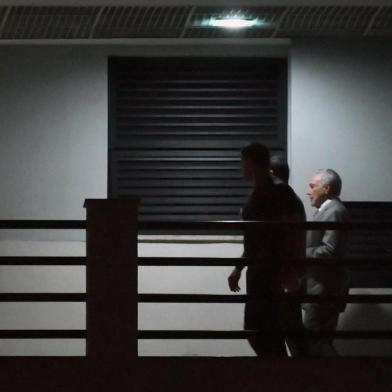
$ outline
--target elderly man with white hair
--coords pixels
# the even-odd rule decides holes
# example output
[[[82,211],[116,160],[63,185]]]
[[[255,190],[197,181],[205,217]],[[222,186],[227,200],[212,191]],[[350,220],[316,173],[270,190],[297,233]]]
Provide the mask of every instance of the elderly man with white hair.
[[[349,219],[347,210],[339,199],[342,183],[340,176],[334,170],[328,169],[316,171],[310,182],[308,194],[312,205],[316,210],[312,220],[320,222],[345,222]],[[344,295],[348,293],[348,278],[346,268],[342,266],[316,266],[307,267],[306,280],[307,294],[324,295]],[[319,259],[321,265],[324,257],[339,257],[344,255],[347,245],[347,233],[343,230],[324,230],[308,230],[306,245],[306,256]],[[312,331],[334,332],[337,326],[339,314],[345,310],[345,303],[313,303],[303,304],[304,314],[304,327]],[[333,356],[337,355],[332,338],[317,338],[308,340],[308,356]]]

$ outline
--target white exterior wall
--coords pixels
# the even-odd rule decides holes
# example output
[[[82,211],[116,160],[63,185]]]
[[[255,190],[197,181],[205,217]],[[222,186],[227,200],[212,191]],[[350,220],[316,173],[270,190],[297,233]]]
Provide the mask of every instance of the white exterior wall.
[[[79,219],[83,217],[83,198],[105,197],[107,186],[107,76],[104,56],[94,55],[77,55],[68,49],[39,49],[19,48],[15,51],[5,48],[0,48],[0,153],[1,159],[0,174],[2,189],[0,213],[1,219]]]
[[[361,43],[329,41],[294,41],[290,54],[287,46],[239,46],[222,45],[163,47],[152,46],[120,47],[1,47],[0,52],[0,173],[2,187],[0,209],[0,219],[84,219],[83,202],[84,198],[105,198],[107,194],[107,56],[187,56],[287,56],[289,60],[289,119],[288,142],[293,187],[308,205],[305,195],[308,179],[316,168],[329,166],[337,170],[343,177],[343,200],[391,200],[392,184],[384,172],[392,162],[390,154],[392,113],[389,107],[392,100],[391,78],[392,44],[374,40]],[[183,328],[240,329],[242,325],[242,305],[150,305],[140,307],[140,328]],[[144,268],[139,271],[139,292],[174,292],[227,293],[226,280],[230,268]],[[0,328],[85,328],[84,307],[79,305],[21,304],[2,303],[0,307]],[[85,291],[84,268],[0,267],[0,291]],[[30,242],[25,240],[67,239],[80,239],[80,234],[74,235],[3,231],[0,235],[0,254],[84,255],[84,242]],[[140,342],[140,354],[207,355],[253,355],[245,342],[171,342]],[[83,355],[85,345],[79,341],[24,342],[0,341],[0,354]],[[189,254],[189,245],[194,255],[236,256],[241,254],[240,244],[180,245],[140,244],[140,255],[162,255]],[[383,304],[371,308],[353,306],[343,315],[340,326],[348,329],[370,323],[366,315],[372,315],[373,328],[390,325],[392,315]],[[391,346],[371,343],[370,347],[362,344],[370,354],[391,353]],[[360,352],[352,343],[345,343],[338,346],[344,353]]]
[[[352,201],[392,201],[392,182],[388,172],[392,162],[391,154],[392,138],[392,80],[391,76],[392,64],[392,46],[388,41],[367,40],[361,43],[349,40],[338,43],[331,41],[313,40],[294,41],[291,52],[290,83],[289,137],[290,155],[292,171],[292,184],[297,192],[304,200],[304,205],[309,206],[305,196],[309,180],[316,169],[329,167],[334,169],[341,175],[343,183],[342,199]]]

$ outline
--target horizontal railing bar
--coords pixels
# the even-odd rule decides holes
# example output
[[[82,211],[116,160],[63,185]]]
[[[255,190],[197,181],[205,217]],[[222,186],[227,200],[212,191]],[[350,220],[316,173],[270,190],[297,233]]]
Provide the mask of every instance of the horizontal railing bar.
[[[195,257],[138,257],[137,261],[139,266],[227,266],[244,265],[248,265],[253,263],[253,259],[243,258],[231,258]]]
[[[245,303],[247,296],[245,295],[222,295],[200,294],[138,294],[137,298],[139,303]]]
[[[32,265],[37,266],[41,265],[48,266],[81,266],[86,265],[87,261],[87,257],[62,257],[32,256],[2,256],[0,259],[0,265],[16,266],[21,265]]]
[[[267,295],[259,298],[271,301],[295,302],[304,303],[324,303],[328,302],[361,303],[392,303],[392,295],[371,295],[359,294],[342,296],[332,295],[297,295],[284,294],[284,295],[269,296]],[[230,294],[226,295],[204,294],[138,294],[138,301],[141,303],[244,303],[248,296],[246,295],[234,295]]]
[[[193,331],[167,330],[139,330],[137,335],[138,339],[246,339],[256,334],[254,331],[207,331],[203,330]]]
[[[84,339],[88,336],[86,330],[0,330],[0,339]]]
[[[0,302],[85,302],[87,299],[87,295],[84,293],[0,293]]]
[[[311,230],[318,229],[324,229],[361,230],[368,229],[377,230],[392,229],[392,221],[384,221],[376,222],[372,221],[342,222],[283,222],[261,221],[165,221],[143,221],[138,223],[138,228],[144,230],[169,229],[198,229],[196,230],[211,229],[238,230],[262,228],[275,229],[289,227],[287,228],[307,229]]]
[[[86,220],[0,220],[0,229],[86,229]]]
[[[143,221],[138,223],[139,229],[176,229],[180,228],[187,229],[226,229],[239,230],[258,227],[277,228],[285,227],[303,229],[368,229],[377,230],[390,229],[392,226],[392,221],[369,222],[371,221],[345,222],[281,222],[259,221],[165,221]],[[0,220],[0,229],[86,229],[86,221],[82,220]]]
[[[186,331],[182,330],[138,330],[138,339],[246,339],[257,334],[259,332],[246,330],[242,331],[218,331],[190,330]],[[315,331],[282,331],[282,334],[287,337],[301,337],[308,338],[331,337],[342,339],[392,339],[392,331],[372,331],[337,331],[333,332]],[[266,336],[271,336],[278,331],[268,332],[262,332],[269,335]]]
[[[240,266],[251,265],[257,263],[259,259],[251,258],[238,258],[190,257],[138,257],[138,266]],[[334,258],[302,258],[290,259],[290,263],[323,266],[332,266],[336,265],[340,266],[344,265],[349,266],[364,266],[371,265],[371,267],[392,267],[392,257],[381,257],[355,258],[351,257],[343,258]],[[268,266],[265,267],[267,270]]]

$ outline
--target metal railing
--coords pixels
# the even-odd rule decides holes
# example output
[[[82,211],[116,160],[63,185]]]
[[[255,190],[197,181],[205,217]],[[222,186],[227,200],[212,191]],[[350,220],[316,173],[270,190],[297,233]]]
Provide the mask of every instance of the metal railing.
[[[25,256],[2,256],[0,259],[0,266],[85,266],[87,262],[87,257],[53,257],[33,256],[29,257]],[[40,330],[23,330],[19,329],[15,330],[0,330],[0,339],[86,339],[86,330],[61,330],[57,329],[53,330],[48,329]],[[0,293],[0,302],[86,302],[87,296],[82,293]],[[86,229],[86,221],[73,220],[0,220],[0,229]]]
[[[86,257],[0,257],[0,265],[86,266],[86,294],[58,293],[4,293],[0,295],[1,301],[77,301],[86,302],[86,330],[0,330],[0,338],[18,339],[35,338],[86,338],[86,357],[0,357],[0,366],[2,370],[1,383],[3,390],[37,390],[51,392],[55,390],[91,391],[116,389],[140,391],[169,389],[173,392],[187,390],[214,390],[237,391],[243,386],[248,390],[279,390],[286,391],[318,390],[321,380],[331,391],[341,388],[343,378],[346,385],[359,390],[375,390],[375,378],[386,392],[392,383],[390,362],[366,358],[351,360],[347,358],[321,363],[313,358],[308,361],[257,361],[253,358],[195,357],[180,358],[138,357],[137,339],[247,339],[253,331],[163,331],[137,330],[138,302],[236,303],[246,301],[245,295],[137,294],[137,265],[178,266],[234,266],[237,262],[249,264],[255,261],[250,259],[184,258],[137,258],[137,240],[138,230],[184,227],[198,230],[203,227],[226,230],[229,226],[241,231],[248,226],[258,224],[243,222],[168,222],[137,223],[137,200],[87,200],[86,205],[87,221],[0,221],[0,229],[86,229]],[[360,338],[379,339],[391,339],[391,331],[337,331],[335,337],[350,339]],[[391,303],[391,295],[349,295],[335,300],[356,303]],[[371,266],[386,269],[392,265],[392,259],[388,256],[381,259],[345,259],[345,265]],[[343,226],[352,230],[372,227],[376,230],[387,230],[392,226],[391,222],[373,223],[362,222]],[[288,223],[291,228],[305,229],[328,228],[339,229],[338,224]],[[312,297],[276,298],[271,300],[311,301]],[[328,263],[341,265],[342,259],[328,260]],[[298,263],[312,263],[312,260],[297,260]],[[333,298],[313,298],[320,301]],[[295,384],[286,382],[295,379]]]
[[[213,230],[236,231],[265,229],[274,230],[284,228],[292,230],[313,230],[320,229],[347,230],[357,230],[370,229],[378,231],[391,229],[392,225],[391,221],[377,222],[267,222],[243,221],[220,221],[186,222],[181,221],[151,222],[140,222],[138,227],[145,232],[165,229],[182,229],[198,231],[203,230],[208,231]],[[297,295],[288,293],[265,298],[268,300],[277,302],[281,301],[301,303],[322,303],[326,302],[388,304],[392,304],[392,295],[366,294],[354,294],[342,296],[332,295]],[[258,332],[249,330],[245,331],[173,330],[139,330],[138,339],[244,339]],[[223,266],[249,265],[257,263],[258,259],[240,258],[213,258],[183,257],[179,258],[167,257],[138,257],[138,266]],[[143,303],[245,303],[248,295],[176,294],[138,294],[138,302]],[[371,266],[374,270],[392,269],[392,254],[391,257],[343,258],[333,258],[323,259],[321,264],[320,259],[304,258],[287,260],[286,262],[295,264],[299,267],[316,265],[320,267],[343,266],[349,267],[358,266]],[[373,330],[365,331],[350,330],[330,332],[308,331],[297,331],[283,330],[283,335],[287,337],[333,337],[341,339],[392,339],[392,330]]]
[[[348,223],[314,222],[269,222],[223,221],[193,222],[173,221],[169,222],[138,222],[138,229],[146,231],[166,229],[210,230],[239,231],[246,229],[255,230],[266,227],[272,230],[284,227],[294,230],[329,229],[342,230],[360,230],[364,229],[383,230],[392,228],[392,222],[356,222]],[[257,331],[229,331],[159,330],[138,330],[137,335],[138,339],[245,339]],[[249,265],[257,263],[257,259],[239,258],[209,258],[189,257],[185,258],[159,257],[139,257],[136,262],[140,266],[222,266]],[[185,294],[146,294],[137,294],[136,302],[143,303],[244,303],[247,299],[247,295]],[[343,296],[328,296],[283,294],[278,296],[269,296],[269,301],[310,302],[378,303],[392,304],[392,295],[373,295],[355,294]],[[0,293],[0,302],[87,302],[88,293]],[[55,266],[88,266],[87,257],[28,257],[24,256],[16,257],[0,257],[0,265]],[[0,229],[86,229],[86,221],[76,220],[72,221],[58,220],[1,220]],[[0,338],[46,339],[59,338],[64,339],[87,338],[87,330],[19,330],[0,330]],[[352,339],[364,338],[369,339],[379,339],[392,338],[392,331],[353,331],[337,331],[333,333],[313,332],[299,332],[283,331],[286,336],[333,336],[337,338]],[[323,260],[322,266],[370,266],[374,269],[392,269],[392,257],[379,258],[332,258]],[[298,265],[321,265],[318,259],[301,258],[289,261]]]

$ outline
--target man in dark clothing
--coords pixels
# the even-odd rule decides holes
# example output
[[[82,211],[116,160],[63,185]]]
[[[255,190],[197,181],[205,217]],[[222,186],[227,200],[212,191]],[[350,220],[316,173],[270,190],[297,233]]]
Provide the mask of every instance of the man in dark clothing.
[[[292,291],[299,287],[299,275],[288,265],[283,262],[290,257],[303,256],[304,248],[304,243],[299,236],[286,228],[273,229],[267,228],[253,230],[247,229],[244,233],[244,257],[257,258],[257,263],[248,267],[246,276],[248,299],[245,305],[245,329],[261,331],[248,340],[250,344],[258,356],[273,355],[286,356],[285,342],[282,331],[287,325],[287,318],[284,313],[289,312],[297,321],[301,319],[300,306],[288,307],[270,299],[271,296],[282,294],[285,291]],[[294,221],[302,219],[298,216],[297,198],[293,190],[285,183],[273,178],[270,174],[270,160],[269,151],[263,144],[253,143],[242,150],[241,168],[244,178],[254,183],[254,188],[242,210],[242,220],[279,221]],[[240,290],[238,284],[243,267],[236,267],[231,274],[228,279],[230,289],[235,292]]]
[[[281,154],[273,154],[270,159],[270,172],[273,177],[275,183],[283,182],[288,185],[290,174],[290,169],[286,160]],[[290,330],[304,332],[305,330],[302,320],[302,316],[298,303],[285,303],[283,315],[285,322],[285,327]],[[304,266],[292,265],[290,270],[292,275],[297,279],[298,283],[295,287],[286,287],[285,292],[298,295],[304,295],[306,292],[306,272]],[[299,336],[297,337],[286,338],[286,342],[292,357],[302,357],[307,355],[307,340]],[[306,215],[304,206],[298,195],[295,195],[295,220],[302,222],[306,222]],[[298,230],[290,234],[296,236],[296,241],[303,246],[302,251],[295,256],[301,257],[305,257],[304,249],[306,241],[306,230]]]

